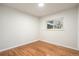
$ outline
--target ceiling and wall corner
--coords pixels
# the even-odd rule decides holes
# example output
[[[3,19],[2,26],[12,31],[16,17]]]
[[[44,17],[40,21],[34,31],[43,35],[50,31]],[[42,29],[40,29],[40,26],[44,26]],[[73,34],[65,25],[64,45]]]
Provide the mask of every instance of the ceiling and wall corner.
[[[12,3],[14,4],[10,3],[5,3],[1,5],[3,5],[8,6],[12,8],[14,8],[18,10],[27,14],[29,14],[33,16],[39,17],[39,18],[49,15],[60,12],[61,11],[71,8],[75,7],[79,4],[75,3],[45,3],[43,7],[39,7],[38,4],[39,3]]]

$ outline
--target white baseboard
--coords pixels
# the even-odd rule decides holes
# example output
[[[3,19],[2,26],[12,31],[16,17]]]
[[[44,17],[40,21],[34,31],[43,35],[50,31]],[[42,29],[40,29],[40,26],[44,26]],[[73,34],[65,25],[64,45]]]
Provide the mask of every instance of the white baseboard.
[[[29,44],[33,42],[41,40],[39,41],[42,41],[47,42],[53,44],[65,47],[72,49],[77,50],[79,51],[77,48],[75,48],[67,46],[57,43],[52,42],[42,39],[36,39],[38,40],[34,40],[27,43],[18,44],[18,45],[11,47],[0,50],[0,52],[8,50],[14,48],[24,45]]]
[[[24,45],[29,44],[33,42],[37,41],[39,40],[32,40],[34,41],[29,41],[29,42],[16,45],[17,46],[10,47],[0,50],[0,52],[8,50],[14,48]]]
[[[79,51],[79,49],[68,46],[64,45],[54,42],[49,41],[42,39],[44,40],[40,40],[46,42],[53,44],[64,47],[72,49]]]

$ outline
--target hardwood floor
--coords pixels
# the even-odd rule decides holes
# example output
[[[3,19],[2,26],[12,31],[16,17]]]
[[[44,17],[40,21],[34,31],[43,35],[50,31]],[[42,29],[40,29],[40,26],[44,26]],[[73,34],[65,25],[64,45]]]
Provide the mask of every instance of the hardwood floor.
[[[50,44],[46,42],[40,41],[36,41],[38,42],[29,43],[31,44],[21,46],[16,48],[11,49],[6,51],[0,52],[0,56],[79,56],[79,51],[78,51],[71,49],[59,46],[52,44]]]

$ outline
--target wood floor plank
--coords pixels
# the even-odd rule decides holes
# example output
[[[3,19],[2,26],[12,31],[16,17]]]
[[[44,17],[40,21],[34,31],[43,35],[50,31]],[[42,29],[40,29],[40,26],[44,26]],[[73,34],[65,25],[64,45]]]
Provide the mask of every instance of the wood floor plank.
[[[79,51],[73,50],[74,49],[67,48],[60,46],[52,44],[50,44],[46,42],[41,41],[37,41],[26,45],[20,46],[6,51],[0,52],[0,56],[79,56]]]

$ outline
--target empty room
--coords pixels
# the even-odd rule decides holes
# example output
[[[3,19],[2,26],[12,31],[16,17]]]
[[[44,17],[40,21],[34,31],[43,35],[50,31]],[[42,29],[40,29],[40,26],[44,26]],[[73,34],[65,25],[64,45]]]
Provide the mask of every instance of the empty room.
[[[0,3],[0,56],[79,56],[79,4],[77,3]]]

